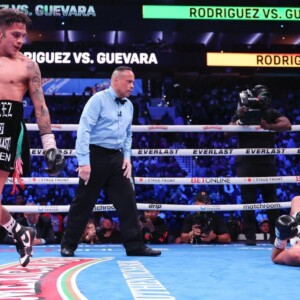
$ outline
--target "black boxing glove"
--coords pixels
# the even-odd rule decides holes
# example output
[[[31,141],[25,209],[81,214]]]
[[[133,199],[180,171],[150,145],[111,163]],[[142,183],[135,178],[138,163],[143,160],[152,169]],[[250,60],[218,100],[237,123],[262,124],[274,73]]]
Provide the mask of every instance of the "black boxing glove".
[[[287,240],[292,238],[296,236],[298,233],[298,227],[297,229],[298,224],[295,218],[290,215],[282,215],[276,220],[275,225],[275,234],[276,238],[274,244],[275,247],[279,249],[284,249],[286,245]]]
[[[60,174],[61,172],[65,167],[65,160],[64,156],[61,152],[61,151],[56,148],[50,148],[52,149],[48,149],[45,153],[45,157],[47,168],[44,170],[51,176],[56,176]]]
[[[50,176],[57,176],[64,169],[65,165],[65,160],[64,156],[61,152],[61,151],[57,149],[54,134],[50,133],[49,134],[45,134],[41,136],[46,163],[47,167],[45,170]]]

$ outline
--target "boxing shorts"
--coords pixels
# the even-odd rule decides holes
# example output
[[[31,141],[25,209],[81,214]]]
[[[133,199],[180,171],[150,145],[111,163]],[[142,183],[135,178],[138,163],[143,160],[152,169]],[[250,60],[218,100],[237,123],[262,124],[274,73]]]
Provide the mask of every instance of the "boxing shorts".
[[[295,237],[290,239],[290,243],[292,247],[293,246],[297,244],[300,239],[299,235],[300,233],[300,226],[299,221],[298,223],[298,227],[297,225],[298,233]],[[298,215],[298,211],[296,214],[295,212],[292,216],[298,221],[298,220],[297,213]]]
[[[18,158],[22,160],[22,174],[28,174],[30,170],[30,154],[28,138],[27,132],[25,124],[23,120],[23,103],[17,101],[7,100],[0,100],[0,170],[2,170],[10,173],[10,177],[14,173],[16,166],[16,161]]]

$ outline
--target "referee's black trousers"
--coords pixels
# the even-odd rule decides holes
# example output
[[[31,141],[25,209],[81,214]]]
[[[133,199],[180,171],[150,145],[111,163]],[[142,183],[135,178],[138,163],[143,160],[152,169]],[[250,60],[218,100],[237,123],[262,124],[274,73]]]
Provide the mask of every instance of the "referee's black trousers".
[[[123,160],[123,155],[121,151],[108,149],[100,147],[94,145],[90,145],[90,155],[91,173],[87,186],[82,179],[80,179],[75,198],[72,201],[67,219],[67,225],[61,243],[62,248],[67,248],[75,251],[95,205],[99,196],[101,190],[104,188],[109,199],[116,209],[120,222],[120,228],[123,244],[126,250],[133,250],[145,247],[142,236],[138,220],[134,188],[130,180],[123,175],[124,171],[122,168]]]

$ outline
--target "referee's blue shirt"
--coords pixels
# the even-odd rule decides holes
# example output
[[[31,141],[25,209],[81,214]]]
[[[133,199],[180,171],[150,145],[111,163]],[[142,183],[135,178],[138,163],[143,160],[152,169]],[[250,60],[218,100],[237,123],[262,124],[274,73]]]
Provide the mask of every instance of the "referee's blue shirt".
[[[119,104],[114,100],[117,96],[114,90],[111,87],[95,94],[89,99],[84,108],[80,119],[77,134],[76,144],[75,148],[79,166],[86,165],[90,165],[90,155],[89,145],[92,144],[111,149],[122,149],[124,157],[129,160],[131,156],[132,134],[131,126],[133,117],[133,106],[129,99],[125,98],[126,100],[125,105]]]

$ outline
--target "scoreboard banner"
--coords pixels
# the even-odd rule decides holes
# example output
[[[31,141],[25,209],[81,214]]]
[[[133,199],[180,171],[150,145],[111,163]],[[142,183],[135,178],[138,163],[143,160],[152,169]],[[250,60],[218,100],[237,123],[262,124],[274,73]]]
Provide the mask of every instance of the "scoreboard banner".
[[[300,21],[300,7],[259,7],[237,6],[201,6],[157,5],[143,5],[143,19],[174,19],[197,20],[211,20],[254,21]]]
[[[237,66],[242,67],[275,67],[296,68],[300,67],[300,54],[278,53],[229,53],[217,52],[219,53],[211,52],[206,53],[206,62],[207,66],[218,66],[233,67]]]

